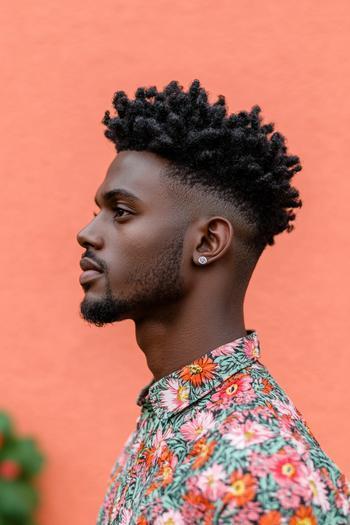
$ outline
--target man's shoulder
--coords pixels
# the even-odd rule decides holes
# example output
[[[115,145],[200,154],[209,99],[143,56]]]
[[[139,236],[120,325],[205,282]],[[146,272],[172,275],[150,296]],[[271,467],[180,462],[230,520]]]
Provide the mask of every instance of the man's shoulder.
[[[277,509],[280,515],[301,520],[310,518],[310,523],[319,523],[327,513],[334,518],[333,523],[346,523],[349,514],[349,483],[336,465],[323,450],[295,405],[262,364],[255,364],[224,381],[219,388],[211,392],[186,414],[178,426],[179,435],[186,443],[186,456],[181,470],[188,480],[182,480],[195,501],[205,498],[216,498],[220,503],[220,516],[236,517],[243,520],[246,512],[257,513]]]
[[[243,423],[249,428],[250,424],[256,428],[267,429],[271,431],[266,433],[266,438],[270,433],[272,437],[276,435],[294,436],[298,439],[306,439],[311,446],[320,446],[319,442],[308,425],[304,417],[295,405],[293,401],[261,362],[256,362],[228,378],[215,389],[209,392],[190,410],[184,416],[184,420],[188,420],[201,413],[207,415],[208,419],[212,416],[216,423],[215,427],[220,426],[224,429],[226,425]],[[247,434],[247,445],[251,434]]]

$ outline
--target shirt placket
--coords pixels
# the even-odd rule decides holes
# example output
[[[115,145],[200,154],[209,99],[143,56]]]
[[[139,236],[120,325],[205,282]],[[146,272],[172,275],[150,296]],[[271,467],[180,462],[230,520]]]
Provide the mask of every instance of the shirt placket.
[[[131,511],[132,513],[130,524],[133,523],[137,516],[139,507],[142,506],[142,500],[145,488],[149,480],[149,476],[144,455],[144,449],[148,448],[154,435],[161,424],[161,422],[154,412],[151,407],[148,406],[143,408],[142,412],[138,420],[136,427],[137,431],[134,442],[145,443],[141,450],[134,450],[130,456],[129,460],[125,466],[126,472],[123,473],[122,489],[119,493],[118,500],[114,505],[111,515],[112,520],[109,525],[114,525],[122,523],[124,511]],[[137,493],[135,493],[137,482],[141,475],[145,477],[145,482],[141,490]],[[132,501],[132,506],[130,506],[129,501]]]

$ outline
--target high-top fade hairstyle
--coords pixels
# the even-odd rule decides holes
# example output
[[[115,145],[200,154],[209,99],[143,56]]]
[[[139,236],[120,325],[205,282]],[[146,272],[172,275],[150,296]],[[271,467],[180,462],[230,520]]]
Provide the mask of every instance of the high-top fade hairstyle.
[[[225,211],[233,218],[238,216],[245,226],[245,248],[258,257],[266,246],[274,244],[274,236],[285,230],[289,232],[295,228],[291,222],[296,218],[293,209],[302,206],[298,190],[289,184],[294,174],[302,169],[297,156],[287,154],[284,135],[274,130],[274,122],[262,125],[260,116],[261,108],[255,104],[250,112],[244,111],[228,114],[224,95],[219,95],[215,104],[208,103],[208,93],[200,84],[199,80],[193,80],[187,92],[174,79],[159,92],[155,86],[136,88],[135,99],[130,100],[124,91],[116,91],[112,101],[117,114],[113,118],[107,110],[102,121],[106,127],[105,136],[114,143],[117,151],[132,150],[153,152],[169,161],[169,169],[166,174],[168,178],[182,183],[192,195],[192,201],[198,200],[198,188],[216,198],[220,206],[216,211]]]

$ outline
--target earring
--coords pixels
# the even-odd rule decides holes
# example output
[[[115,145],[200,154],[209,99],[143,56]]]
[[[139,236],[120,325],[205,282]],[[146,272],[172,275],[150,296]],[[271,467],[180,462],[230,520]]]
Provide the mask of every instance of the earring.
[[[204,265],[205,264],[206,264],[208,260],[207,259],[205,256],[200,256],[198,259],[198,261],[199,263]]]

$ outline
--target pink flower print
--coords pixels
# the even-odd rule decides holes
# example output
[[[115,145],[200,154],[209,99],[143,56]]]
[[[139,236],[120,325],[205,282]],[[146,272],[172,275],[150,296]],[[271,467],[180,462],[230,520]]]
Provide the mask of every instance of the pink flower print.
[[[123,465],[124,465],[126,460],[129,455],[138,454],[142,448],[144,444],[142,440],[142,437],[140,433],[133,443],[129,450],[125,449],[124,450],[123,461]]]
[[[116,503],[114,503],[110,516],[109,515],[110,521],[108,521],[108,524],[116,519],[117,516],[119,516],[121,509],[125,502],[125,490],[124,488],[123,493]],[[126,511],[124,508],[124,512],[129,512],[131,511]],[[126,517],[128,517],[127,515],[126,513]]]
[[[172,378],[168,380],[166,390],[163,390],[160,395],[161,401],[161,406],[169,410],[174,410],[182,408],[187,406],[189,402],[189,387],[185,385],[181,385],[177,379]]]
[[[278,413],[287,415],[288,416],[293,418],[294,419],[299,419],[298,413],[295,406],[289,401],[287,401],[283,402],[277,399],[273,399],[273,406],[277,409]]]
[[[129,525],[131,520],[132,515],[132,511],[130,510],[123,509],[122,513],[121,514],[121,525]],[[114,517],[111,519],[115,519]]]
[[[203,435],[209,430],[214,427],[215,423],[214,421],[213,414],[209,412],[200,411],[189,421],[185,423],[180,427],[180,431],[184,438],[189,441],[199,438]]]
[[[339,507],[346,516],[350,510],[350,497],[349,499],[350,491],[350,480],[346,478],[344,473],[341,473],[336,482],[335,497],[335,502],[338,509]]]
[[[292,444],[293,442],[293,447],[290,447],[292,449],[290,450],[295,451],[298,453],[301,460],[310,461],[309,454],[309,447],[307,443],[303,439],[301,435],[296,433],[296,434],[291,435],[286,433],[285,436],[286,440],[289,440]],[[311,470],[313,470],[313,465],[311,462],[310,467],[311,465]],[[286,451],[289,447],[284,447]],[[281,433],[282,437],[283,435],[283,430]]]
[[[295,491],[295,487],[289,486],[284,486],[279,489],[276,493],[277,498],[284,509],[295,509],[299,506],[300,502],[300,495]]]
[[[290,438],[295,427],[295,425],[290,415],[284,414],[280,415],[278,415],[278,421],[281,431],[281,435],[287,439]]]
[[[245,411],[241,411],[241,412],[236,411],[236,412],[229,414],[224,421],[220,424],[219,429],[220,433],[223,434],[227,433],[232,427],[240,423],[244,423],[247,419],[247,415]]]
[[[163,509],[163,504],[160,496],[158,496],[156,502],[153,506],[153,509],[156,514],[159,515],[162,513]]]
[[[313,470],[308,474],[307,480],[310,486],[314,503],[320,506],[324,512],[329,511],[330,507],[330,504],[328,499],[325,485],[321,478],[319,471]]]
[[[261,417],[263,419],[267,422],[270,422],[276,419],[276,414],[268,407],[264,405],[258,405],[251,410],[250,409],[250,414],[253,416]]]
[[[288,446],[284,446],[275,456],[272,456],[269,461],[271,472],[278,483],[283,486],[297,483],[301,483],[304,487],[307,483],[307,478],[308,470],[301,460],[300,454],[292,447]]]
[[[248,501],[244,506],[235,516],[235,521],[241,525],[252,525],[258,523],[259,516],[261,515],[262,511],[261,503],[257,501]]]
[[[261,454],[255,450],[251,450],[249,456],[249,471],[256,477],[261,477],[266,476],[269,472],[269,465],[267,460],[267,456],[265,454]]]
[[[234,351],[237,345],[235,345],[231,343],[227,343],[227,344],[222,345],[210,352],[211,357],[215,357],[232,354]]]
[[[146,465],[144,461],[140,461],[136,463],[135,464],[132,471],[132,476],[135,478],[141,478],[144,482],[147,476],[147,472]]]
[[[110,491],[105,498],[103,505],[104,515],[104,520],[103,525],[107,525],[109,521],[110,515],[112,511],[115,493],[112,486],[110,490]]]
[[[206,497],[204,495],[197,486],[194,490],[187,490],[187,491],[184,497],[184,502],[182,506],[181,511],[184,521],[188,525],[197,524],[202,523],[206,525],[213,525],[213,515],[215,511],[215,504]]]
[[[248,420],[246,422],[240,425],[233,425],[226,434],[223,435],[224,438],[229,440],[233,445],[239,449],[242,449],[250,445],[261,443],[275,436],[275,433],[263,425],[254,421]]]
[[[254,390],[251,385],[253,379],[247,374],[240,373],[233,376],[224,382],[221,388],[211,398],[213,402],[226,406],[233,402],[238,403],[247,403],[251,401],[256,398],[256,394]]]
[[[170,427],[165,430],[165,432],[160,428],[157,430],[152,443],[152,446],[154,450],[154,458],[158,458],[161,456],[164,449],[167,448],[167,440],[168,440],[175,435]]]
[[[193,476],[189,478],[186,484],[187,493],[188,492],[198,492],[198,481],[197,476]]]
[[[245,339],[244,341],[244,345],[243,350],[247,357],[252,358],[256,358],[256,359],[260,357],[260,349],[257,345],[255,341],[250,339]]]
[[[203,473],[198,476],[198,487],[203,493],[205,497],[209,499],[214,500],[221,497],[225,490],[225,486],[223,482],[225,477],[225,473],[223,468],[220,464],[215,464],[210,467],[206,469]]]
[[[345,515],[349,515],[348,514],[350,510],[350,505],[349,498],[343,494],[339,492],[336,492],[335,499],[335,503],[337,508],[340,508]]]
[[[155,522],[155,525],[185,525],[185,523],[179,511],[169,510],[171,511],[166,512],[157,518]]]

